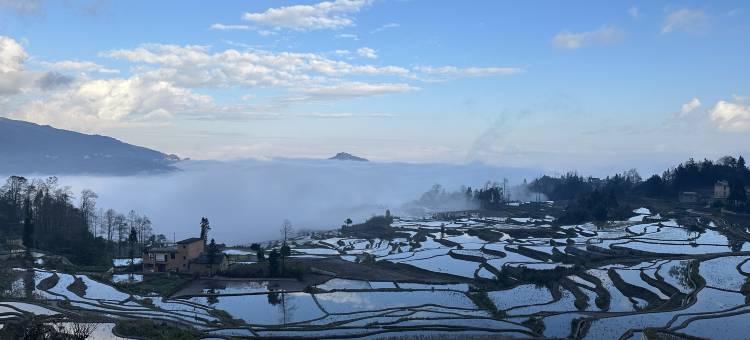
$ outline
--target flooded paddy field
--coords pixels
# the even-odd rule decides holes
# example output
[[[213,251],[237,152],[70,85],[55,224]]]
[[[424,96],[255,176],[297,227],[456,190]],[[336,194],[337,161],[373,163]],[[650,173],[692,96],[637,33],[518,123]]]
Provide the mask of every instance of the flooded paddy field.
[[[750,243],[707,218],[695,218],[689,227],[667,213],[644,208],[635,210],[636,218],[602,224],[557,225],[552,217],[469,217],[438,219],[394,219],[389,237],[365,237],[335,231],[314,233],[292,239],[292,262],[319,270],[305,280],[219,278],[194,280],[168,296],[128,294],[117,289],[114,283],[144,280],[140,275],[117,274],[108,282],[88,276],[35,268],[12,269],[0,305],[0,323],[31,315],[94,316],[106,325],[121,319],[149,319],[190,326],[210,338],[255,337],[350,338],[379,338],[406,334],[417,335],[486,336],[532,338],[639,339],[646,334],[746,340],[747,335],[740,326],[750,321]],[[233,249],[226,252],[239,259],[235,265],[261,265],[250,250]]]

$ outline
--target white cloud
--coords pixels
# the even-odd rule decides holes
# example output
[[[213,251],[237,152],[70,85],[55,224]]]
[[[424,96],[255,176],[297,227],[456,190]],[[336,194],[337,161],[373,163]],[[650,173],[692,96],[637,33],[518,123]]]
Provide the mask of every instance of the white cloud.
[[[311,113],[301,113],[296,115],[297,117],[312,118],[339,119],[337,118],[388,118],[395,117],[395,115],[386,113],[360,113],[340,112],[328,113],[315,112]]]
[[[438,78],[472,77],[522,73],[520,68],[490,67],[480,68],[474,67],[460,68],[452,66],[416,68],[412,70],[392,65],[355,64],[345,61],[329,59],[326,54],[283,52],[274,52],[248,48],[244,50],[229,49],[213,52],[209,46],[145,44],[132,49],[122,49],[103,52],[99,55],[130,62],[130,77],[113,77],[118,71],[90,61],[75,60],[49,61],[33,61],[20,44],[11,38],[0,36],[0,101],[3,115],[77,130],[100,131],[105,128],[119,128],[157,121],[166,122],[181,118],[198,119],[265,119],[283,117],[288,105],[306,101],[339,100],[410,92],[420,89],[412,84],[391,80],[395,77],[418,82],[423,74]],[[258,87],[284,91],[280,96],[239,104],[216,104],[211,96],[199,93],[194,89],[236,88],[244,89]],[[333,54],[346,56],[359,55],[369,58],[377,58],[376,50],[364,47],[356,51],[336,50]],[[30,60],[48,71],[28,71],[23,66]],[[246,95],[241,98],[246,101],[256,98]],[[76,72],[75,78],[68,76],[67,72]],[[374,77],[366,82],[363,77]],[[96,71],[96,78],[89,76]]]
[[[710,117],[718,126],[720,130],[727,131],[742,132],[746,132],[750,131],[750,106],[744,103],[741,98],[737,98],[732,102],[724,101],[724,100],[717,102],[713,108],[709,110]]]
[[[232,24],[228,25],[226,24],[216,23],[212,25],[211,24],[210,29],[215,30],[247,30],[251,29],[250,26],[246,25],[242,25]]]
[[[593,44],[602,44],[614,42],[622,37],[623,33],[614,27],[612,26],[603,26],[598,29],[593,31],[581,32],[576,33],[567,31],[559,32],[553,39],[554,45],[560,48],[569,49],[576,49]]]
[[[682,105],[681,108],[679,116],[681,117],[685,117],[696,109],[701,106],[701,101],[697,98],[693,98],[688,102]]]
[[[419,89],[404,83],[379,83],[375,84],[359,82],[348,82],[330,86],[324,86],[309,88],[303,91],[307,98],[303,99],[343,99],[381,95],[395,93],[402,93]]]
[[[333,52],[335,55],[342,56],[347,56],[351,54],[351,51],[347,50],[343,50],[339,49],[340,50],[336,50]]]
[[[41,7],[41,0],[0,0],[0,8],[4,7],[22,13],[30,13],[38,11]]]
[[[184,46],[172,45],[146,44],[131,50],[115,50],[104,53],[103,55],[137,63],[154,65],[159,67],[143,71],[143,75],[154,79],[167,80],[183,87],[259,86],[302,87],[331,82],[345,76],[356,75],[378,76],[385,75],[408,76],[409,70],[396,66],[355,65],[342,61],[332,60],[322,55],[313,53],[271,52],[262,50],[240,51],[232,49],[212,54],[207,47],[191,45]]]
[[[370,32],[372,34],[378,33],[389,29],[400,27],[401,26],[397,23],[390,22],[392,23],[383,24],[385,25],[379,27],[375,29]]]
[[[471,67],[461,68],[454,66],[443,66],[439,67],[421,66],[416,68],[413,70],[426,75],[448,77],[479,77],[505,75],[516,75],[524,72],[524,68],[510,67]]]
[[[13,117],[31,121],[79,130],[96,130],[104,126],[116,126],[122,123],[170,118],[176,113],[192,111],[212,104],[212,99],[208,96],[197,94],[163,81],[153,81],[137,76],[129,78],[116,78],[104,80],[87,80],[63,90],[57,91],[46,97],[25,102],[10,114]]]
[[[628,14],[634,19],[639,19],[640,15],[640,12],[638,8],[639,7],[633,6],[628,9]]]
[[[375,50],[371,48],[367,47],[362,47],[357,50],[357,54],[362,57],[370,59],[376,59],[379,57],[378,56]]]
[[[89,61],[67,60],[52,62],[40,62],[46,68],[59,71],[93,72],[109,74],[118,74],[120,71],[116,69],[108,68],[93,62]]]
[[[706,14],[702,11],[683,8],[669,12],[666,17],[661,32],[662,34],[666,34],[678,31],[681,31],[694,34],[703,32],[707,24],[708,18]]]
[[[23,64],[28,57],[28,55],[22,46],[12,38],[4,36],[0,36],[0,73],[18,72],[23,70]]]
[[[4,36],[0,36],[0,100],[5,95],[12,95],[23,91],[34,86],[37,80],[45,75],[41,72],[34,72],[25,70],[24,63],[28,60],[29,56],[23,47],[15,40],[9,37]]]
[[[346,39],[359,40],[357,35],[353,34],[345,33],[341,33],[343,34],[338,34],[337,33],[336,38]]]
[[[298,30],[335,29],[354,25],[354,20],[350,14],[358,12],[364,7],[370,4],[372,0],[337,0],[333,1],[326,1],[311,5],[295,5],[269,9],[264,12],[258,13],[244,13],[243,19],[262,25],[279,28]]]
[[[259,30],[257,33],[260,35],[265,37],[270,36],[277,35],[278,33],[274,31],[264,30]]]

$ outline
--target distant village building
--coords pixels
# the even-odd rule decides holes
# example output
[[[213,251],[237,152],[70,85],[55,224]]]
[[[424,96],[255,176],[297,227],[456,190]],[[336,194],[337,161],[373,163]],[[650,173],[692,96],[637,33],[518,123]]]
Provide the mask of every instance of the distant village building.
[[[685,191],[687,192],[680,192],[678,198],[680,203],[697,203],[699,200],[699,196],[697,192],[695,192],[689,191],[691,192]]]
[[[6,238],[4,243],[0,243],[0,260],[6,260],[10,258],[17,257],[24,255],[26,251],[26,249],[23,245],[22,239],[12,237],[14,238]]]
[[[165,247],[150,247],[145,249],[142,256],[142,261],[144,273],[164,273],[169,272],[204,275],[211,275],[218,271],[226,269],[227,262],[224,254],[220,252],[214,257],[213,261],[208,261],[208,257],[205,253],[206,244],[204,239],[200,238],[190,238],[179,241],[174,245]]]
[[[720,181],[717,181],[714,186],[714,190],[713,197],[714,200],[724,200],[728,199],[730,195],[730,191],[729,182],[724,180]]]

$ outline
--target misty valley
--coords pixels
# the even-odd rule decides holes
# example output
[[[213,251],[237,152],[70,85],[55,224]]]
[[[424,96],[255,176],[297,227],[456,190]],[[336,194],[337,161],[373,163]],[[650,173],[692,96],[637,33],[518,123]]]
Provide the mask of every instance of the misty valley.
[[[631,339],[659,337],[708,338],[745,339],[746,331],[730,325],[750,321],[750,239],[745,188],[741,179],[750,175],[743,158],[725,157],[715,162],[690,160],[644,181],[634,169],[605,178],[583,177],[574,173],[538,177],[531,181],[493,182],[449,190],[438,184],[420,194],[403,191],[410,199],[380,196],[380,204],[365,205],[351,200],[350,189],[373,193],[361,202],[379,197],[374,189],[350,188],[337,192],[305,192],[300,204],[311,197],[329,197],[338,204],[321,211],[337,214],[338,223],[304,225],[285,220],[273,227],[271,222],[234,217],[221,223],[206,216],[177,230],[163,227],[172,223],[131,210],[128,214],[96,207],[109,200],[86,188],[77,196],[64,180],[80,185],[82,177],[31,179],[12,175],[2,188],[4,249],[0,280],[3,333],[18,336],[29,333],[92,338],[134,337],[163,338],[378,338],[415,337]],[[246,166],[252,174],[289,171],[289,179],[305,172],[304,182],[323,187],[333,170],[340,186],[350,180],[346,172],[356,172],[387,188],[384,169],[405,167],[332,160],[279,161],[212,164],[187,163],[179,173],[126,177],[90,177],[89,185],[106,189],[106,195],[118,195],[123,183],[144,182],[161,197],[185,193],[168,191],[181,175],[217,179],[197,190],[207,197],[226,194],[228,189],[218,184],[220,173]],[[408,176],[402,180],[395,169],[387,179],[419,183]],[[444,172],[457,174],[469,168],[454,167]],[[196,165],[212,170],[196,176]],[[456,183],[468,178],[447,175]],[[233,193],[246,203],[245,193]],[[215,210],[214,215],[226,214],[230,210]],[[316,216],[314,210],[296,212]],[[738,178],[730,183],[716,178]],[[272,212],[283,217],[285,208]]]

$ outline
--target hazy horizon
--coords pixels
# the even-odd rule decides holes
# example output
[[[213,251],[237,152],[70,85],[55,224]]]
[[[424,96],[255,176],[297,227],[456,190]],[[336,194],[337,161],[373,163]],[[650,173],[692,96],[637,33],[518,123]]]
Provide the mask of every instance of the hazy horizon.
[[[284,219],[290,219],[298,230],[324,230],[338,228],[347,217],[359,222],[373,215],[384,213],[387,208],[398,214],[404,204],[416,200],[435,184],[439,184],[449,191],[456,191],[463,185],[478,187],[489,181],[502,182],[505,177],[512,183],[521,183],[525,177],[530,180],[536,174],[535,170],[502,168],[479,164],[467,165],[360,162],[306,159],[248,160],[231,161],[191,161],[179,163],[181,171],[162,174],[123,176],[85,175],[57,175],[59,186],[70,186],[77,200],[81,190],[90,189],[98,193],[97,207],[106,209],[111,208],[125,214],[132,209],[149,217],[153,223],[155,233],[163,233],[171,239],[174,232],[178,239],[196,236],[201,216],[208,217],[213,227],[211,234],[219,242],[238,244],[279,238],[278,229]],[[27,174],[31,178],[47,176],[40,174]]]
[[[692,157],[700,159],[747,153],[750,111],[746,57],[749,44],[747,3],[740,1],[693,2],[639,1],[611,4],[579,2],[450,2],[437,6],[428,1],[349,0],[299,0],[209,3],[201,1],[30,1],[0,0],[0,115],[77,131],[109,135],[133,144],[196,159],[233,159],[251,157],[325,157],[343,150],[376,161],[465,164],[478,161],[493,165],[558,170],[578,169],[604,173],[631,167],[650,172]]]

